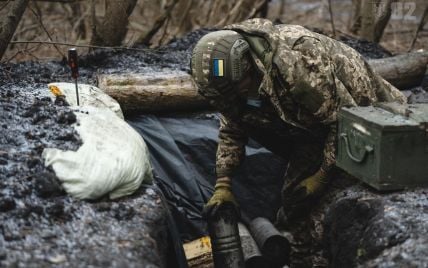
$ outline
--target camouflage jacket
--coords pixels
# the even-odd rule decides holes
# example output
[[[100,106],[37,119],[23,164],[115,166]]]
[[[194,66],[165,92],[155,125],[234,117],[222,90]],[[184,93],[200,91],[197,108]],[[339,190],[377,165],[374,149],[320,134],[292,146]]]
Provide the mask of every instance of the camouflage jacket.
[[[263,19],[251,19],[238,24],[228,25],[226,29],[237,31],[248,40],[252,36],[263,37],[266,49],[261,53],[252,53],[253,57],[263,76],[262,82],[258,90],[259,96],[268,101],[270,110],[262,116],[244,116],[240,118],[234,118],[222,112],[216,167],[218,177],[231,175],[236,168],[241,162],[245,154],[245,146],[248,134],[242,126],[246,124],[261,125],[268,123],[272,117],[276,117],[291,127],[310,131],[324,127],[328,133],[322,137],[324,146],[322,167],[327,170],[335,163],[336,129],[337,112],[343,106],[367,106],[379,101],[397,101],[405,104],[406,99],[399,91],[375,73],[358,52],[344,44],[329,37],[312,32],[300,26],[292,25],[273,25],[270,21]],[[249,41],[251,50],[255,51],[253,44]]]

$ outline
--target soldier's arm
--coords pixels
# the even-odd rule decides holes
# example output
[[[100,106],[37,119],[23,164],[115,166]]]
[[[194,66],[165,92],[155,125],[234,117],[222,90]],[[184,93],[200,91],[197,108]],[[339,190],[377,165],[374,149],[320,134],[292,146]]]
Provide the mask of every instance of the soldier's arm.
[[[322,165],[323,171],[328,171],[335,163],[336,129],[336,119],[338,106],[342,104],[337,101],[342,97],[342,102],[348,102],[352,105],[353,101],[349,95],[339,96],[341,91],[337,89],[334,77],[334,68],[327,50],[320,41],[314,38],[307,37],[299,40],[293,48],[295,54],[296,60],[291,73],[286,75],[293,78],[289,81],[292,86],[291,92],[294,100],[303,108],[311,113],[318,119],[320,123],[326,125],[329,130],[324,148],[324,160]]]
[[[216,168],[217,178],[230,177],[241,163],[245,155],[245,145],[247,144],[248,138],[246,134],[241,128],[238,123],[224,115],[221,115],[220,119],[219,142],[217,150],[216,159]]]

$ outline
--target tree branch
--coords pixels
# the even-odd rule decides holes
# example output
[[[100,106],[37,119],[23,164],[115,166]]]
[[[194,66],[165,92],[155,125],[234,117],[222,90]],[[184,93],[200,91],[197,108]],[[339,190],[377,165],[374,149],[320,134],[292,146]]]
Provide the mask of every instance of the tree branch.
[[[427,22],[428,14],[428,4],[427,4],[418,26],[416,30],[412,41],[408,51],[410,52],[413,49],[417,39],[420,31],[422,30],[424,26]]]
[[[247,17],[248,18],[254,18],[257,13],[261,12],[261,11],[264,7],[264,6],[268,1],[269,0],[264,0],[262,1],[261,1],[256,5],[253,8],[250,13]]]
[[[7,2],[0,7],[0,12],[2,10],[8,5],[11,0],[7,0]]]
[[[10,44],[38,44],[55,45],[59,45],[73,47],[93,48],[102,49],[124,50],[147,52],[157,51],[156,49],[152,49],[132,48],[128,47],[112,46],[106,46],[86,45],[76,44],[61,42],[41,41],[11,41]]]
[[[28,4],[29,0],[17,0],[10,4],[13,4],[7,16],[3,20],[2,24],[0,26],[0,60],[5,52],[7,48],[9,43],[12,38],[22,16]]]
[[[164,24],[166,20],[167,20],[176,4],[177,4],[178,0],[172,0],[172,3],[167,7],[165,11],[155,22],[152,28],[141,40],[142,41],[139,40],[142,44],[149,45],[150,41],[153,37],[159,30]]]
[[[44,25],[42,21],[42,19],[39,14],[37,14],[30,6],[29,8],[32,13],[33,13],[37,20],[39,24],[48,37],[51,42],[53,42],[53,40],[50,34]],[[53,44],[53,45],[59,54],[64,58],[66,58],[65,54],[55,45],[57,44]]]

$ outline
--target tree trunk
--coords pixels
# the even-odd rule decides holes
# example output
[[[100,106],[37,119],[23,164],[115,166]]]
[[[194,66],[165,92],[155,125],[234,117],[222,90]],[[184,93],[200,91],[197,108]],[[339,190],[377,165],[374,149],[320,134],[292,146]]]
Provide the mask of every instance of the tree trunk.
[[[428,60],[428,52],[417,52],[413,53],[405,54],[383,59],[377,59],[369,60],[368,62],[377,73],[390,83],[399,89],[403,89],[412,87],[420,85],[427,68]]]
[[[99,88],[118,101],[124,113],[153,112],[160,112],[189,111],[209,108],[209,104],[203,97],[198,94],[196,86],[189,74],[181,71],[173,71],[167,72],[155,72],[148,74],[102,74],[98,76],[98,84]],[[423,76],[427,65],[428,57],[428,53],[412,53],[384,59],[370,60],[369,63],[377,73],[395,86],[402,89],[420,85]]]
[[[190,75],[184,72],[178,71],[172,71],[168,72],[162,72],[147,74],[103,74],[98,76],[98,87],[119,102],[124,113],[127,114],[139,112],[168,112],[199,109],[208,107],[208,103],[202,96],[198,94],[197,89]]]
[[[78,39],[86,39],[87,34],[86,29],[85,21],[82,12],[81,4],[80,2],[76,2],[71,4],[72,15],[70,19],[71,24],[73,25],[73,31],[77,32]]]
[[[28,4],[29,0],[17,0],[8,4],[13,5],[11,6],[7,16],[0,21],[0,60],[5,52],[9,43],[11,40],[17,27],[22,16]]]
[[[150,41],[152,40],[152,39],[164,25],[170,16],[172,11],[178,2],[178,0],[171,0],[173,1],[169,4],[170,5],[165,7],[165,9],[164,13],[157,18],[149,32],[148,32],[143,36],[140,37],[137,41],[137,43],[141,43],[147,45],[151,45]]]
[[[91,45],[114,46],[120,46],[127,33],[128,19],[132,12],[138,0],[126,0],[122,1],[106,1],[106,6],[105,15],[102,22],[98,22],[94,17],[95,25],[93,25],[93,34],[91,42]]]
[[[409,51],[410,51],[413,49],[417,39],[419,33],[428,22],[428,4],[426,4],[424,12],[422,15],[421,19],[416,30],[412,41],[410,46]]]
[[[361,27],[361,0],[352,0],[352,8],[350,20],[348,26],[348,28],[353,34],[357,34],[359,30]]]
[[[391,10],[392,0],[380,1],[382,0],[362,0],[360,5],[354,4],[354,8],[359,8],[354,16],[355,18],[355,22],[353,25],[352,31],[359,32],[360,37],[369,41],[375,42],[379,42],[383,34],[385,28],[390,18],[391,14]],[[357,24],[359,19],[361,20],[361,24]]]

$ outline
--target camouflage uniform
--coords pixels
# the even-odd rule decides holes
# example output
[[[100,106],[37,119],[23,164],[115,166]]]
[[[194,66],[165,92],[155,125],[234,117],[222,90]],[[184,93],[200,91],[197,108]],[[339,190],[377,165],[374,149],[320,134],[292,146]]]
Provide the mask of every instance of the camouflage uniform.
[[[359,53],[342,43],[295,25],[273,25],[270,21],[262,19],[251,19],[225,28],[241,34],[245,39],[255,36],[263,38],[266,49],[257,55],[254,51],[251,43],[252,56],[263,76],[258,92],[263,103],[260,108],[254,109],[236,104],[236,99],[223,97],[211,100],[222,112],[216,168],[218,177],[231,176],[243,159],[248,136],[254,139],[269,149],[289,159],[291,166],[287,173],[289,178],[309,176],[321,166],[327,171],[335,164],[336,129],[337,111],[343,106],[366,106],[381,101],[395,101],[406,103],[405,97],[395,88],[376,74],[372,70]]]

